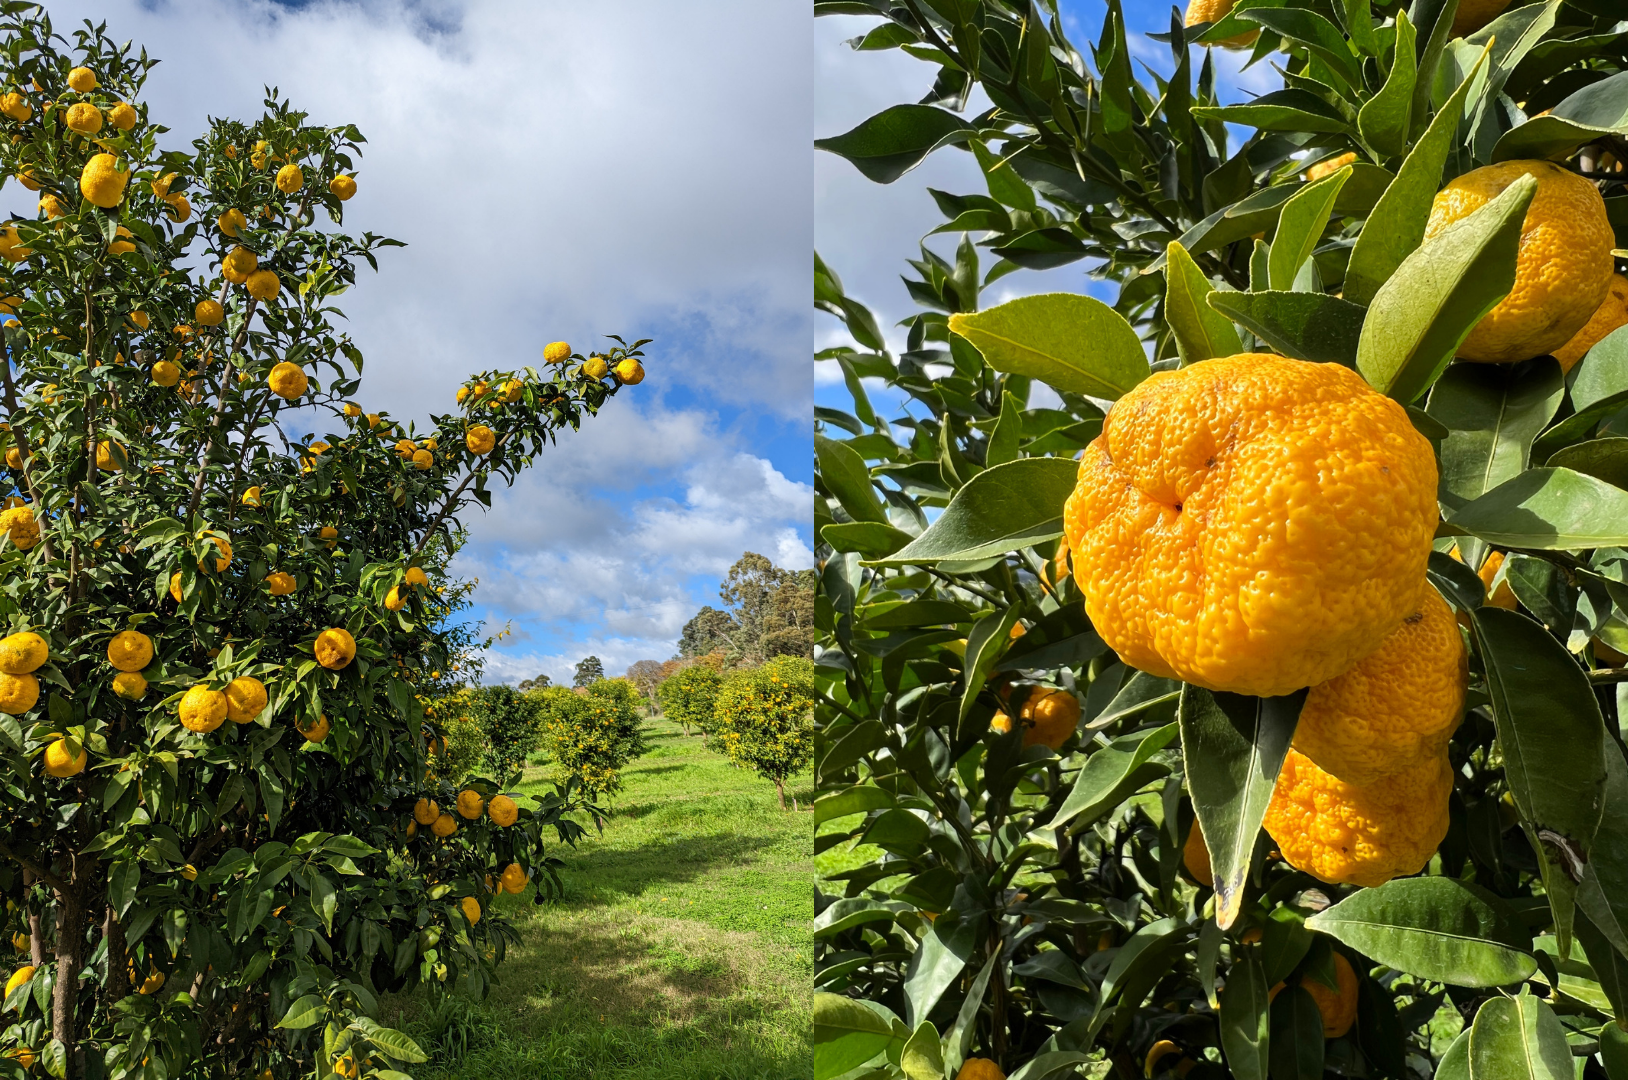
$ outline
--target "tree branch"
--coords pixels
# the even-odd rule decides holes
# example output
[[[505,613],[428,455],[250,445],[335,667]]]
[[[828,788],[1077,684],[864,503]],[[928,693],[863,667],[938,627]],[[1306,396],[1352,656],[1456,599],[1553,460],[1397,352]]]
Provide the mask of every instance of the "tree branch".
[[[11,859],[33,874],[39,880],[44,882],[52,888],[59,891],[67,890],[68,886],[64,880],[34,860],[20,854],[4,842],[0,840],[0,855]]]

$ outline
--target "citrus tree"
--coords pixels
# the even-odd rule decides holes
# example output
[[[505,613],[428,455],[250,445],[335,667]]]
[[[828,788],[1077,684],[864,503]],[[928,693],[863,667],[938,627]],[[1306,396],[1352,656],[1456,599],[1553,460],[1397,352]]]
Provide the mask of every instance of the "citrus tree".
[[[808,766],[813,749],[813,663],[802,657],[783,655],[751,669],[738,670],[725,679],[717,694],[709,736],[738,767],[749,769],[775,783],[781,810],[786,809],[785,782]]]
[[[552,687],[527,695],[540,700],[540,728],[543,745],[568,791],[573,785],[590,799],[614,794],[622,789],[621,769],[648,750],[637,708],[639,696],[630,681],[619,679],[601,679],[584,688]],[[596,821],[603,813],[595,810]]]
[[[657,692],[664,714],[681,724],[683,730],[687,733],[692,725],[703,734],[710,729],[714,712],[714,703],[724,678],[716,668],[702,663],[695,663],[680,669],[658,684]]]
[[[818,0],[817,13],[876,16],[854,48],[904,51],[931,66],[926,95],[818,142],[879,183],[893,183],[931,152],[971,154],[986,182],[979,192],[931,191],[957,244],[951,258],[924,246],[905,282],[921,309],[891,334],[816,256],[815,300],[852,338],[816,356],[840,369],[852,406],[816,410],[816,532],[820,542],[815,1073],[818,1078],[1269,1077],[1628,1077],[1628,793],[1618,692],[1628,679],[1628,309],[1624,305],[1628,26],[1615,2],[1264,0],[1197,4],[1148,44],[1129,39],[1121,0],[1110,0],[1093,46],[1077,47],[1055,2]],[[1073,264],[1091,271],[1097,296],[1051,292],[980,307],[991,282],[1021,293],[1021,271]],[[1279,87],[1232,105],[1218,98],[1216,47],[1273,63]],[[1169,48],[1157,74],[1135,62]]]
[[[395,1076],[422,1052],[376,1019],[378,993],[426,983],[483,993],[515,932],[487,903],[487,874],[510,873],[558,890],[546,844],[583,833],[561,793],[517,803],[483,780],[467,795],[428,777],[440,729],[419,702],[469,644],[447,621],[447,560],[462,541],[461,510],[528,466],[563,428],[575,428],[642,373],[638,344],[584,358],[562,342],[542,350],[549,369],[487,371],[467,381],[455,407],[419,427],[356,404],[364,355],[335,324],[335,300],[392,240],[343,232],[362,137],[352,126],[320,127],[273,94],[257,121],[214,120],[187,150],[165,149],[140,91],[154,61],[88,24],[65,40],[37,5],[0,3],[0,171],[39,195],[38,212],[0,228],[7,364],[0,369],[8,495],[0,532],[0,617],[0,881],[7,937],[20,951],[0,1004],[0,1073],[110,1078],[221,1075]]]

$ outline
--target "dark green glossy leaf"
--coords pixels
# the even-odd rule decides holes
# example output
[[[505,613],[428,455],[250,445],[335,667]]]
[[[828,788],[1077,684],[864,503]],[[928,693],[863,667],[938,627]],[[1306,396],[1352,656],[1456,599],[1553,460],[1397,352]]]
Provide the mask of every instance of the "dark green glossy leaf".
[[[823,484],[836,497],[848,514],[858,521],[887,524],[886,512],[873,486],[868,468],[859,453],[844,443],[816,434],[814,439],[816,456]]]
[[[879,565],[901,565],[937,562],[941,560],[971,560],[1010,552],[1062,534],[1062,507],[1074,488],[1078,465],[1067,458],[1024,458],[990,468],[978,474],[957,492],[941,515],[926,531],[901,550],[875,563]]]
[[[1610,437],[1582,442],[1556,451],[1546,462],[1548,466],[1565,468],[1597,478],[1616,487],[1628,489],[1628,437]]]
[[[1343,35],[1329,20],[1313,11],[1297,7],[1266,7],[1262,6],[1239,12],[1244,18],[1257,22],[1284,37],[1302,43],[1345,81],[1346,86],[1355,89],[1363,86],[1359,62]]]
[[[1433,1080],[1470,1080],[1469,1061],[1469,1044],[1470,1030],[1467,1026],[1449,1045],[1438,1062]]]
[[[861,616],[861,623],[867,630],[892,630],[926,626],[953,625],[969,621],[972,617],[971,612],[957,604],[940,600],[915,600],[879,611]]]
[[[974,344],[993,369],[1040,379],[1056,389],[1114,401],[1146,378],[1149,372],[1147,357],[1137,334],[1123,316],[1095,298],[1064,292],[1026,296],[981,312],[951,315],[949,329]]]
[[[953,113],[927,105],[901,104],[887,109],[840,136],[815,140],[815,147],[844,157],[872,181],[885,184],[896,180],[938,147],[967,139],[971,128]]]
[[[968,635],[965,653],[964,684],[958,717],[957,744],[967,744],[980,733],[969,727],[969,719],[975,716],[974,706],[995,661],[1010,640],[1010,629],[1016,624],[1019,612],[1017,607],[1013,606],[986,616],[975,623]]]
[[[976,947],[979,928],[974,920],[962,918],[952,910],[944,913],[931,923],[927,933],[911,960],[908,976],[903,987],[906,1009],[906,1023],[920,1023],[930,1014],[944,992],[957,980]]]
[[[836,523],[822,527],[821,538],[835,550],[841,552],[855,551],[870,556],[881,556],[893,553],[913,540],[911,535],[889,525],[877,522],[855,522],[851,523]]]
[[[1381,964],[1424,978],[1459,986],[1476,987],[1501,986],[1519,982],[1536,971],[1536,961],[1514,944],[1520,940],[1511,916],[1491,894],[1455,879],[1439,877],[1398,878],[1376,888],[1362,889],[1307,920],[1308,928],[1331,936]]]
[[[1191,114],[1199,120],[1214,120],[1256,128],[1266,131],[1296,131],[1342,133],[1349,131],[1351,124],[1339,112],[1316,95],[1304,90],[1293,88],[1266,92],[1243,105],[1193,107]]]
[[[1507,294],[1514,283],[1515,263],[1526,209],[1536,190],[1536,180],[1524,175],[1499,195],[1410,254],[1374,295],[1359,343],[1357,367],[1373,387],[1406,404],[1425,392],[1449,363],[1475,324]]]
[[[1206,303],[1206,298],[1217,290],[1178,241],[1172,241],[1167,247],[1165,268],[1166,280],[1164,316],[1176,341],[1179,354],[1184,365],[1220,356],[1231,356],[1242,352],[1241,340],[1230,320]]]
[[[1315,1000],[1302,986],[1285,986],[1272,1001],[1270,1007],[1270,1080],[1321,1080],[1324,1073],[1324,1040],[1322,1016]]]
[[[1349,367],[1356,366],[1358,344],[1366,311],[1357,305],[1323,293],[1270,291],[1242,292],[1218,292],[1209,295],[1210,306],[1246,328],[1281,354],[1310,361],[1339,363]]]
[[[1398,12],[1395,28],[1395,46],[1391,68],[1381,89],[1363,105],[1358,114],[1358,130],[1364,141],[1378,153],[1387,157],[1401,154],[1407,149],[1417,71],[1416,64],[1415,31],[1405,12]]]
[[[1628,493],[1594,477],[1562,468],[1530,469],[1498,486],[1454,513],[1449,520],[1455,526],[1500,548],[1572,550],[1628,545]]]
[[[1574,1080],[1572,1057],[1564,1028],[1549,1006],[1528,992],[1512,997],[1495,997],[1484,1002],[1475,1017],[1469,1040],[1469,1074],[1472,1080]]]
[[[1628,764],[1615,740],[1607,738],[1604,742],[1606,773],[1601,821],[1577,893],[1577,905],[1599,931],[1624,955],[1628,955]]]
[[[923,1019],[903,1046],[900,1057],[900,1066],[907,1080],[942,1080],[944,1072],[941,1041],[937,1031],[930,1022]]]
[[[1270,1014],[1267,984],[1258,959],[1252,950],[1243,950],[1244,955],[1234,961],[1228,973],[1225,987],[1219,992],[1221,1041],[1227,1067],[1237,1080],[1267,1080],[1269,1073]]]
[[[1565,393],[1559,364],[1547,357],[1515,365],[1459,364],[1450,366],[1432,388],[1426,411],[1450,431],[1440,450],[1442,488],[1462,500],[1472,500],[1525,470],[1532,441],[1551,420]]]
[[[1020,267],[1037,270],[1050,269],[1076,261],[1087,256],[1089,251],[1083,242],[1071,232],[1064,228],[1053,227],[1026,232],[991,249],[992,253]]]
[[[1606,136],[1628,134],[1628,72],[1621,72],[1584,87],[1568,97],[1545,115],[1530,119],[1503,134],[1494,147],[1493,162],[1516,159],[1553,159],[1564,158],[1580,147]]]
[[[1621,1026],[1621,1021],[1613,1020],[1602,1027],[1599,1036],[1599,1055],[1609,1080],[1628,1080],[1628,1031]]]
[[[1048,827],[1061,828],[1078,818],[1080,826],[1088,824],[1116,806],[1131,792],[1125,789],[1132,776],[1158,752],[1176,739],[1179,725],[1172,723],[1155,729],[1125,735],[1111,741],[1108,746],[1092,750],[1067,797]]]
[[[1178,711],[1187,784],[1210,853],[1217,902],[1216,919],[1223,930],[1232,926],[1242,909],[1245,883],[1259,830],[1305,697],[1305,691],[1277,698],[1259,698],[1210,691],[1184,684]]]
[[[824,1080],[839,1076],[863,1064],[884,1050],[898,1038],[889,1019],[874,1009],[851,998],[836,994],[817,992],[813,998],[813,1067],[815,1077]]]

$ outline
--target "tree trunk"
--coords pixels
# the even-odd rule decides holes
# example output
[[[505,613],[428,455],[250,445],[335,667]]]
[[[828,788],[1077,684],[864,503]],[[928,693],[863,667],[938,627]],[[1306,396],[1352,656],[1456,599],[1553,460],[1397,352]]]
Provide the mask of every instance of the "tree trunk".
[[[29,912],[28,920],[30,943],[31,964],[37,968],[44,963],[44,944],[42,936],[41,918],[38,912]],[[34,872],[24,869],[23,875],[25,894],[31,894],[36,880]]]
[[[79,978],[82,966],[87,925],[87,912],[84,898],[94,857],[77,855],[72,857],[71,874],[66,883],[67,888],[57,893],[56,981],[53,994],[52,1035],[65,1048],[69,1078],[83,1075],[76,1043],[78,1025],[76,1011]]]
[[[786,807],[784,784],[783,779],[777,777],[775,780],[780,809],[785,811]]]
[[[113,905],[109,904],[105,909],[103,933],[107,946],[107,962],[106,1000],[109,1007],[129,994],[131,987],[129,977],[129,965],[124,934]]]

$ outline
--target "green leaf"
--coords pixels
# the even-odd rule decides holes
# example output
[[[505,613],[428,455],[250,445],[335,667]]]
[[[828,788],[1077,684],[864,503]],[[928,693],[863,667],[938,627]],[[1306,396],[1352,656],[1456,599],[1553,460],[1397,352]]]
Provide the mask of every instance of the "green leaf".
[[[981,733],[969,727],[968,720],[974,715],[973,708],[994,663],[1009,642],[1011,627],[1017,623],[1019,609],[1015,605],[986,616],[975,623],[968,635],[965,653],[964,684],[957,725],[957,744],[969,743]]]
[[[1608,1080],[1628,1080],[1628,1032],[1621,1026],[1622,1020],[1608,1022],[1602,1027],[1599,1034],[1599,1055],[1607,1073]]]
[[[1469,1037],[1469,1074],[1472,1080],[1574,1080],[1572,1057],[1564,1028],[1549,1006],[1528,992],[1512,997],[1494,997],[1483,1003],[1476,1015]]]
[[[903,1046],[901,1053],[900,1066],[908,1080],[944,1080],[944,1064],[939,1034],[930,1022],[923,1020]]]
[[[976,1023],[991,976],[1000,957],[998,945],[975,978],[959,1009],[955,1023],[944,1039],[946,1055],[946,1071],[952,1073],[959,1070],[966,1057],[976,1030]]]
[[[1576,896],[1578,907],[1621,954],[1628,955],[1628,765],[1616,740],[1607,738],[1604,742],[1606,773],[1601,820]]]
[[[1524,175],[1496,197],[1409,255],[1375,295],[1359,341],[1357,368],[1373,387],[1406,404],[1423,394],[1446,367],[1469,332],[1511,290],[1525,212],[1536,190],[1536,179]]]
[[[874,614],[865,614],[861,616],[862,625],[869,630],[890,630],[949,624],[953,625],[971,621],[972,615],[968,610],[960,605],[940,600],[915,600],[881,610]],[[867,608],[867,612],[875,609]]]
[[[1442,487],[1461,500],[1473,500],[1526,469],[1531,442],[1550,421],[1564,396],[1563,378],[1558,363],[1548,356],[1514,365],[1462,363],[1450,366],[1432,388],[1425,411],[1450,431],[1440,449]]]
[[[1344,299],[1360,304],[1368,304],[1399,267],[1422,242],[1434,197],[1439,187],[1447,155],[1456,140],[1460,117],[1473,77],[1461,84],[1433,119],[1370,214],[1352,250],[1343,285]]]
[[[1574,550],[1628,545],[1628,492],[1587,475],[1564,468],[1530,469],[1498,486],[1454,513],[1449,523],[1500,548],[1518,548],[1552,550]]]
[[[367,1039],[386,1056],[396,1061],[418,1063],[427,1061],[428,1057],[418,1044],[406,1034],[394,1029],[376,1026],[367,1031]]]
[[[1628,135],[1628,72],[1620,72],[1603,80],[1589,84],[1566,98],[1546,115],[1530,119],[1503,134],[1494,147],[1492,162],[1520,159],[1560,159],[1568,156],[1578,148],[1607,136]]]
[[[1210,358],[1235,355],[1242,352],[1242,344],[1231,321],[1205,301],[1216,289],[1179,242],[1171,240],[1166,251],[1166,287],[1164,315],[1175,339],[1182,364],[1189,365]]]
[[[282,1018],[275,1026],[279,1028],[294,1029],[301,1029],[313,1026],[326,1017],[328,1013],[327,1004],[321,996],[316,994],[307,994],[294,1002]]]
[[[1302,266],[1318,246],[1339,193],[1352,174],[1351,167],[1345,166],[1328,176],[1303,186],[1283,205],[1272,241],[1268,264],[1268,278],[1271,290],[1286,291],[1291,289]]]
[[[814,440],[821,481],[854,520],[887,524],[887,518],[885,510],[873,487],[869,471],[861,455],[845,443],[816,434]]]
[[[1239,959],[1235,959],[1228,973],[1226,984],[1219,994],[1221,1042],[1226,1064],[1236,1080],[1268,1080],[1270,1030],[1269,987],[1254,950],[1241,950],[1245,954]]]
[[[1590,349],[1574,370],[1569,391],[1575,413],[1543,433],[1533,445],[1533,461],[1545,461],[1560,448],[1587,438],[1602,420],[1628,405],[1628,327],[1621,327],[1609,334]]]
[[[813,1004],[813,1064],[816,1080],[830,1080],[862,1065],[896,1042],[904,1042],[894,1033],[893,1024],[880,1006],[873,1007],[842,995],[816,991]]]
[[[820,529],[821,538],[835,550],[841,552],[855,551],[873,557],[890,555],[915,539],[908,533],[883,523],[866,521],[847,523],[835,523],[824,526]]]
[[[1324,1040],[1322,1016],[1316,1001],[1304,987],[1296,985],[1285,987],[1270,1004],[1270,1080],[1322,1080],[1324,1073]]]
[[[1184,684],[1178,712],[1186,776],[1194,807],[1210,853],[1216,898],[1216,920],[1223,930],[1232,926],[1242,910],[1245,883],[1259,830],[1307,692],[1303,690],[1283,697],[1259,698],[1207,690]]]
[[[934,563],[943,560],[972,560],[1014,551],[1061,535],[1063,506],[1075,486],[1078,465],[1067,458],[1022,458],[983,471],[964,485],[930,527],[903,549],[867,565],[887,566]]]
[[[1079,825],[1086,825],[1117,805],[1134,789],[1127,789],[1128,782],[1155,754],[1173,741],[1178,733],[1178,724],[1173,723],[1154,729],[1131,733],[1112,740],[1109,745],[1092,751],[1063,804],[1046,828],[1060,828],[1080,817]]]
[[[1022,430],[1022,406],[1015,395],[1008,391],[1003,391],[1001,397],[1001,410],[995,426],[989,435],[984,463],[987,468],[1017,459],[1020,455],[1019,444]]]
[[[972,134],[970,126],[950,112],[927,105],[901,104],[888,108],[841,135],[815,140],[814,147],[845,157],[865,176],[876,183],[892,183],[938,147],[966,140]]]
[[[1548,459],[1546,465],[1565,468],[1597,478],[1616,487],[1628,489],[1628,437],[1610,437],[1583,442],[1560,449]]]
[[[1366,313],[1364,309],[1347,301],[1322,293],[1277,291],[1237,292],[1216,291],[1209,296],[1210,307],[1249,330],[1275,350],[1285,355],[1314,362],[1333,362],[1354,368],[1357,358],[1357,346]]]
[[[1086,295],[1050,293],[1023,297],[981,312],[952,314],[948,328],[974,345],[993,369],[1040,379],[1059,391],[1072,392],[1114,401],[1146,378],[1150,367],[1140,339],[1125,318],[1104,303]]]
[[[1306,928],[1329,935],[1379,963],[1422,978],[1464,987],[1506,986],[1526,979],[1537,969],[1535,958],[1515,945],[1519,939],[1512,919],[1495,897],[1473,885],[1443,877],[1396,878],[1376,888],[1361,889],[1307,920]]]
[[[1190,110],[1193,117],[1202,120],[1213,120],[1271,131],[1347,133],[1352,125],[1335,108],[1313,93],[1296,87],[1265,93],[1246,103],[1226,106],[1209,106],[1195,107]]]
[[[1392,64],[1384,85],[1358,112],[1358,132],[1369,147],[1386,157],[1398,155],[1406,151],[1411,125],[1414,89],[1417,74],[1416,63],[1415,30],[1404,11],[1398,11],[1395,26],[1395,45]]]
[[[1574,932],[1578,943],[1582,946],[1588,965],[1605,1001],[1591,1000],[1590,1004],[1599,1007],[1608,1007],[1614,1016],[1628,1015],[1628,958],[1616,949],[1585,911],[1578,911],[1574,923]],[[1575,979],[1568,979],[1568,972],[1561,969],[1562,990],[1576,996],[1584,992],[1584,986],[1575,987]]]
[[[977,925],[971,920],[962,918],[952,910],[942,914],[930,926],[910,962],[908,976],[903,987],[906,1006],[906,1023],[923,1023],[944,993],[961,974],[977,945]],[[939,1041],[936,1030],[933,1035],[935,1049]]]
[[[1433,1080],[1470,1080],[1469,1063],[1469,1042],[1470,1030],[1467,1026],[1449,1045],[1438,1062]]]
[[[1467,150],[1476,163],[1490,160],[1502,127],[1497,121],[1500,94],[1509,76],[1526,56],[1554,26],[1561,0],[1547,0],[1547,2],[1526,4],[1507,11],[1454,47],[1457,55],[1462,56],[1477,48],[1489,47],[1491,60],[1483,87],[1477,89],[1479,100],[1470,124],[1472,138]]]
[[[1244,18],[1260,24],[1284,37],[1304,44],[1312,54],[1323,60],[1352,89],[1363,88],[1360,62],[1339,30],[1326,18],[1312,11],[1296,7],[1274,7],[1260,6],[1237,12]]]

